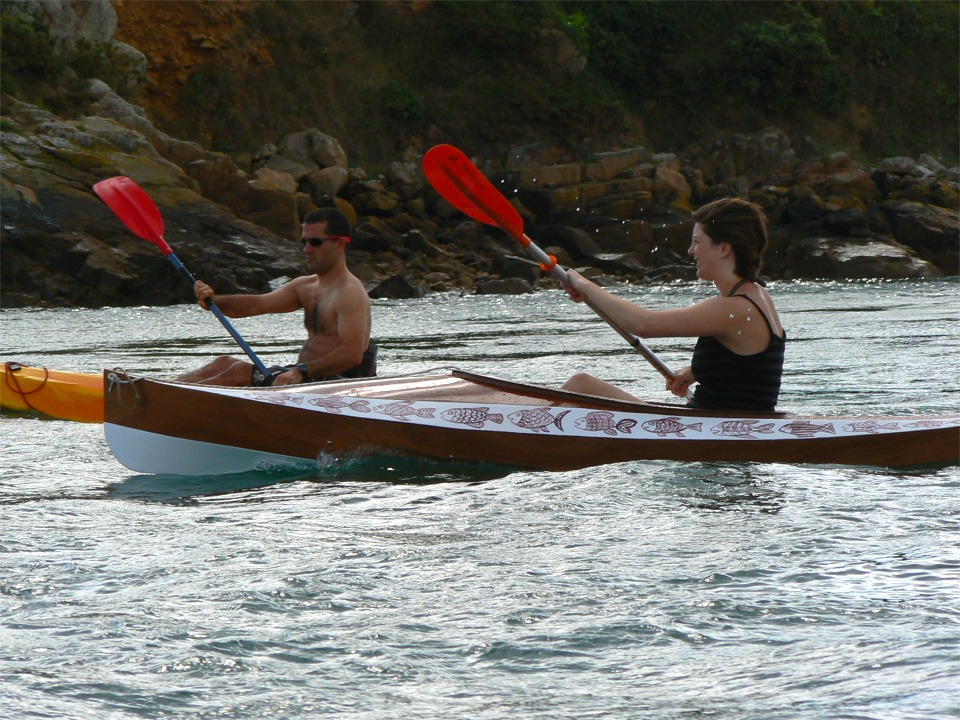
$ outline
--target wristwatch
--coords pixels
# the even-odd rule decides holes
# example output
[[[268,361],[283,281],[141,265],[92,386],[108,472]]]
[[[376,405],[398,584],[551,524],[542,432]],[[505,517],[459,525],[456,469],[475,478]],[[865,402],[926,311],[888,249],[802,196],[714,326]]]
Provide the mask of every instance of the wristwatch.
[[[308,380],[309,376],[306,362],[300,362],[296,365],[296,369],[301,373],[303,380]]]

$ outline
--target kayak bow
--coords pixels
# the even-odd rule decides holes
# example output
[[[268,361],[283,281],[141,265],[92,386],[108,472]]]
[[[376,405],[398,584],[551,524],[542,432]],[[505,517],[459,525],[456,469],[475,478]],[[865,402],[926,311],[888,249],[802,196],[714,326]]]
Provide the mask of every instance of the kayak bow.
[[[59,371],[25,366],[16,362],[5,362],[0,371],[0,409],[39,413],[54,418],[82,422],[102,423],[104,419],[103,382],[101,374]]]

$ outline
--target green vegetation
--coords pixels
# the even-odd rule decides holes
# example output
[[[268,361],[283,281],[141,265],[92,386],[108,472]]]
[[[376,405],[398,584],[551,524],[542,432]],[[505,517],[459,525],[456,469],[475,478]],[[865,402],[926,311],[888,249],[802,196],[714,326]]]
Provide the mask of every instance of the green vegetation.
[[[56,83],[63,73],[64,65],[54,52],[53,43],[45,27],[34,21],[28,20],[12,14],[2,13],[0,17],[0,91],[29,100],[39,100],[45,91],[49,92],[51,83]]]
[[[118,52],[116,46],[105,43],[92,43],[81,39],[74,49],[63,56],[64,63],[72,69],[79,78],[98,78],[119,93],[129,96],[135,96],[144,78],[135,73],[130,60]]]
[[[215,62],[202,65],[197,71],[190,76],[180,94],[180,106],[193,109],[187,117],[208,118],[216,118],[217,123],[227,128],[236,126],[244,122],[243,109],[240,104],[241,94],[238,77],[224,64]],[[220,133],[204,138],[210,149],[220,152],[228,152],[235,149],[229,133]]]
[[[640,144],[673,151],[720,131],[753,132],[771,124],[865,159],[930,152],[952,165],[958,160],[960,14],[954,0],[792,2],[779,0],[649,1],[544,0],[536,2],[477,2],[469,1],[329,3],[260,1],[250,4],[243,33],[230,37],[230,48],[198,67],[181,91],[176,107],[151,108],[161,129],[223,151],[246,152],[304,127],[318,127],[340,139],[356,163],[383,164],[412,142],[424,145],[439,136],[479,152],[498,151],[509,145],[543,141],[579,149],[589,137],[595,147]],[[108,47],[82,47],[59,57],[42,27],[2,14],[2,90],[52,107],[81,99],[59,90],[70,67],[81,77],[98,76],[112,85],[127,75]],[[555,30],[565,34],[585,64],[581,70],[563,64]]]
[[[117,52],[114,45],[101,43],[95,44],[82,40],[69,50],[59,50],[44,26],[32,19],[27,19],[13,12],[1,12],[0,17],[0,91],[67,117],[84,112],[90,100],[84,89],[86,79],[97,78],[130,97],[135,96],[142,78],[135,76],[129,60]]]
[[[743,24],[737,28],[726,49],[732,74],[725,85],[734,94],[741,87],[753,99],[760,102],[772,115],[780,117],[807,108],[833,118],[840,113],[851,96],[851,83],[841,72],[838,59],[831,50],[823,33],[823,23],[798,4],[790,21],[786,24],[771,20]]]
[[[423,121],[426,116],[422,99],[407,87],[401,83],[394,81],[389,81],[384,87],[381,94],[383,107],[391,119],[401,125],[413,122]]]

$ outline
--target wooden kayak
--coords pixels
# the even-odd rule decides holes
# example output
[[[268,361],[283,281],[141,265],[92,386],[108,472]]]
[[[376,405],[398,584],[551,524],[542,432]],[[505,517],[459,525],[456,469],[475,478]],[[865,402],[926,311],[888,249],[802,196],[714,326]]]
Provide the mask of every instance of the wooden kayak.
[[[74,421],[100,423],[104,421],[103,383],[102,374],[58,371],[25,366],[15,362],[5,362],[0,371],[0,406],[4,410],[35,412],[54,418]]]
[[[112,452],[123,465],[142,474],[211,475],[298,466],[314,467],[364,454],[387,454],[560,471],[626,461],[653,460],[838,464],[897,466],[960,464],[960,415],[889,417],[802,416],[783,413],[741,413],[695,410],[678,404],[625,402],[513,382],[457,370],[424,374],[339,381],[273,388],[224,388],[127,376],[105,370],[105,435]]]

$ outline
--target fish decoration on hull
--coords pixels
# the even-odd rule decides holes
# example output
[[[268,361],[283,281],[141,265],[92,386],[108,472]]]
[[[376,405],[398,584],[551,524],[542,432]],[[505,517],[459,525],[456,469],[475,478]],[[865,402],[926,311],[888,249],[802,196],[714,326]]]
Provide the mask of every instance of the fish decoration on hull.
[[[585,416],[575,421],[574,425],[579,429],[589,432],[602,432],[611,436],[616,436],[618,431],[629,435],[631,431],[637,424],[637,420],[626,418],[616,421],[613,413],[605,411],[594,411],[589,413]]]
[[[768,434],[773,434],[775,423],[761,423],[757,420],[730,420],[719,423],[711,428],[711,433],[718,436],[753,439],[756,437],[753,433]]]
[[[700,432],[703,423],[701,422],[686,424],[681,423],[679,417],[667,417],[644,422],[640,427],[648,432],[664,437],[672,434],[678,437],[684,437],[684,431],[689,430]]]
[[[418,408],[409,402],[394,402],[374,408],[374,411],[402,421],[408,421],[410,416],[415,416],[421,418],[433,418],[434,408]]]
[[[835,434],[835,430],[832,423],[817,424],[807,421],[794,421],[780,427],[780,432],[793,435],[802,438],[808,438],[813,437],[822,432],[825,433]]]
[[[881,434],[960,424],[952,419],[920,419],[908,422],[901,419],[870,418],[840,423],[791,418],[775,419],[653,416],[649,413],[617,412],[585,408],[503,405],[464,406],[448,402],[431,402],[430,406],[415,400],[382,400],[291,391],[275,392],[249,391],[246,396],[259,401],[330,413],[360,416],[373,412],[399,422],[430,425],[444,423],[470,429],[584,436],[602,434],[615,438],[653,436],[663,439],[722,439],[732,441],[759,441],[780,434],[803,440],[828,435]]]
[[[348,408],[357,412],[370,413],[369,401],[365,400],[358,400],[351,402],[347,402],[340,397],[332,396],[324,396],[324,397],[309,399],[307,403],[325,409],[336,414],[340,414],[342,409]]]
[[[558,430],[563,431],[562,422],[563,418],[569,414],[569,410],[564,411],[555,416],[547,409],[539,408],[518,411],[508,415],[508,419],[516,426],[536,432],[541,432],[548,433],[551,425],[556,427]]]
[[[439,417],[448,422],[467,425],[478,429],[484,427],[488,421],[493,423],[500,424],[503,420],[503,415],[498,413],[489,413],[489,407],[475,407],[471,408],[456,408],[442,412]]]

